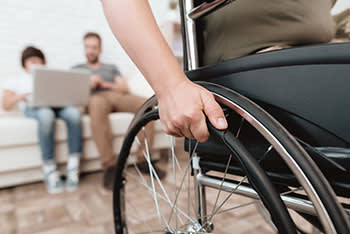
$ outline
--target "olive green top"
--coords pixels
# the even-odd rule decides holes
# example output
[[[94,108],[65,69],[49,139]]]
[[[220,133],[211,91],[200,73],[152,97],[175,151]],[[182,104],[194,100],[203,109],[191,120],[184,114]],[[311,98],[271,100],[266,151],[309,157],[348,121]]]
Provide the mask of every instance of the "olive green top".
[[[322,43],[330,41],[333,37],[335,32],[335,26],[330,11],[336,0],[236,0],[236,1],[206,16],[198,22],[202,31],[198,36],[202,42],[202,46],[199,51],[201,51],[202,65],[214,64],[229,59],[247,55],[261,49],[272,46],[279,45],[298,45]]]

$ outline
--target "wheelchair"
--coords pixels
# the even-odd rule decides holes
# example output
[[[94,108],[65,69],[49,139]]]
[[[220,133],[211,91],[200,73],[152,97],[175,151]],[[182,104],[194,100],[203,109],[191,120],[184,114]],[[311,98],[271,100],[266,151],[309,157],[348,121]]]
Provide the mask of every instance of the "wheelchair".
[[[166,180],[160,180],[146,135],[141,143],[138,134],[145,134],[145,126],[151,122],[159,119],[156,97],[152,97],[142,106],[130,125],[118,159],[113,196],[115,232],[119,234],[136,233],[173,233],[180,234],[211,233],[335,233],[346,234],[350,233],[350,98],[350,43],[305,46],[249,55],[209,66],[198,67],[195,20],[232,1],[214,0],[195,7],[192,1],[180,1],[185,52],[185,70],[188,77],[210,91],[222,107],[230,126],[226,131],[216,130],[208,121],[208,126],[211,136],[207,142],[201,143],[188,139],[181,140],[168,136],[154,141],[169,141],[169,159],[165,163],[169,168]],[[145,144],[144,155],[148,163],[149,177],[141,173],[133,156],[135,146]],[[237,215],[244,218],[237,221]],[[185,149],[178,153],[179,148]]]

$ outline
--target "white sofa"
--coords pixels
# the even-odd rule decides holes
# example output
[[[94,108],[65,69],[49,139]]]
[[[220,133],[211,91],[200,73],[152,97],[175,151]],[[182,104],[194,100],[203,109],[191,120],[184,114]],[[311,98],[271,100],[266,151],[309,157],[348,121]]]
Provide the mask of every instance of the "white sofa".
[[[27,118],[15,112],[10,113],[6,113],[0,110],[0,188],[39,181],[43,179],[41,168],[41,157],[37,134],[37,121]],[[89,117],[85,114],[82,119],[83,127],[83,145],[82,172],[96,171],[101,169],[98,152],[91,135],[91,131],[89,125]],[[116,153],[118,153],[129,124],[133,117],[133,114],[127,113],[114,113],[109,116],[114,137],[114,148]],[[55,136],[56,144],[56,159],[60,166],[62,173],[64,173],[65,163],[67,159],[68,152],[67,145],[67,133],[65,125],[62,120],[58,120],[56,124],[56,132]],[[155,137],[153,149],[154,154],[159,155],[160,151],[168,148],[168,141],[161,131],[161,127],[159,121],[155,125]],[[148,85],[138,77],[128,81],[132,93],[145,96],[149,96],[153,93]],[[0,104],[2,94],[0,89]],[[0,88],[1,90],[1,80],[0,82]]]

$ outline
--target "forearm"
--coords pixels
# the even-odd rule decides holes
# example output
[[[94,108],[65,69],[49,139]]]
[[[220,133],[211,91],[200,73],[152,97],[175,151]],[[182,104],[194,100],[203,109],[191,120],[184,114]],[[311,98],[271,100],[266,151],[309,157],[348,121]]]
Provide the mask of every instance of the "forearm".
[[[162,35],[156,23],[147,0],[102,0],[106,16],[115,35],[120,43],[146,78],[158,96],[175,86],[187,80],[181,68]]]

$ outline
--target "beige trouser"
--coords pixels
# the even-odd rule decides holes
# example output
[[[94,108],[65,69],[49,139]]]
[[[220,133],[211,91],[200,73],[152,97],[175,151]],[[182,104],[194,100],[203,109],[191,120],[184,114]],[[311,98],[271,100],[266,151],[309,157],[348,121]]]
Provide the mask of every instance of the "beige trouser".
[[[336,0],[237,0],[230,4],[205,17],[197,23],[200,29],[199,39],[203,42],[199,51],[203,53],[200,57],[202,58],[201,65],[214,64],[229,59],[246,55],[271,46],[280,45],[300,45],[329,42],[333,37],[335,32],[335,25],[330,13],[332,7]]]
[[[120,93],[113,91],[102,91],[94,94],[90,97],[88,109],[91,121],[92,136],[97,146],[99,152],[102,165],[104,169],[105,169],[116,164],[117,158],[113,149],[113,136],[111,127],[108,116],[113,112],[125,112],[136,113],[137,111],[146,100],[145,98],[133,95]],[[145,129],[149,147],[151,148],[153,140],[153,124],[148,124]],[[139,160],[143,160],[143,155],[144,145],[138,148],[137,155]],[[144,133],[141,131],[139,135],[140,142],[144,142]]]

